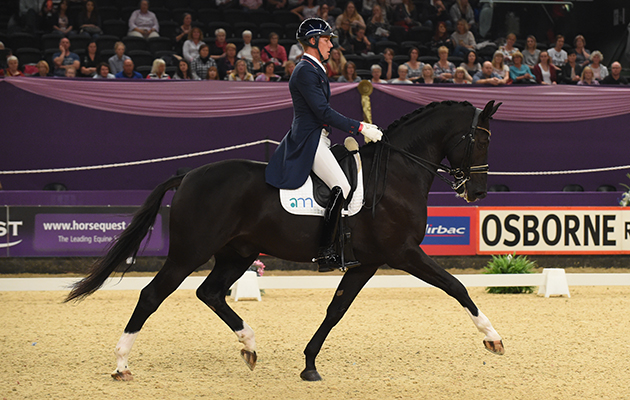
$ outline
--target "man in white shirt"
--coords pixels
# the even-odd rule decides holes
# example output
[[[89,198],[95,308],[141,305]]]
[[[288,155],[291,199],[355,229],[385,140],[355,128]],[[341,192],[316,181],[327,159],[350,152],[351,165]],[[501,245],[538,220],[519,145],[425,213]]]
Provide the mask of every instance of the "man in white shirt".
[[[560,70],[562,66],[566,63],[568,56],[567,52],[563,48],[565,40],[564,36],[558,35],[556,39],[555,47],[548,50],[548,53],[551,59],[551,63],[555,68],[556,70]]]

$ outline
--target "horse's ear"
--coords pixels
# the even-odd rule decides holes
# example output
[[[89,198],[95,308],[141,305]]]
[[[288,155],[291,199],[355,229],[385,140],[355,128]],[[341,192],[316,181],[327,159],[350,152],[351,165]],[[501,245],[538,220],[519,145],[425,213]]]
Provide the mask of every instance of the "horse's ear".
[[[481,118],[484,120],[488,120],[495,114],[498,109],[502,104],[501,102],[495,105],[495,101],[491,99],[486,105],[483,110],[481,114]]]

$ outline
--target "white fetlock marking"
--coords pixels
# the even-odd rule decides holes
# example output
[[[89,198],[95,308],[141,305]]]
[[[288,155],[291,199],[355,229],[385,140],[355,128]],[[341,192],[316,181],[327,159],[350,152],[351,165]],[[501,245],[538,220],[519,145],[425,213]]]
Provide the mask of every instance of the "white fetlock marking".
[[[128,365],[128,358],[131,351],[132,347],[139,332],[134,333],[123,333],[115,349],[115,353],[117,358],[117,369],[113,373],[122,372],[129,370]]]
[[[239,342],[243,343],[244,349],[253,352],[257,351],[256,350],[255,337],[254,332],[251,328],[247,323],[243,322],[244,328],[239,331],[235,331],[236,336],[237,335]]]
[[[485,335],[484,340],[489,341],[500,341],[501,339],[500,335],[496,331],[487,317],[478,309],[478,316],[476,317],[471,313],[469,309],[465,307],[466,311],[469,315],[479,331]]]

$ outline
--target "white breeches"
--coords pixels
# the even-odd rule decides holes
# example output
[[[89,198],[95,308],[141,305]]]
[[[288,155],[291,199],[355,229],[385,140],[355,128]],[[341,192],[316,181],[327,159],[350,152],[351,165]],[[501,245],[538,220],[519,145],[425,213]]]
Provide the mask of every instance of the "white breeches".
[[[313,172],[331,189],[336,186],[339,186],[342,190],[344,198],[347,198],[351,189],[349,182],[330,149],[330,145],[331,143],[325,130],[322,131],[312,167]]]

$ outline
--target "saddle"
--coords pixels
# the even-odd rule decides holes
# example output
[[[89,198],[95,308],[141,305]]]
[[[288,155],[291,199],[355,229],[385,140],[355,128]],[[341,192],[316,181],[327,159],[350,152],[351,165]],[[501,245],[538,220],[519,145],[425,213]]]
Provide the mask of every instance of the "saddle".
[[[323,216],[327,204],[330,198],[331,191],[325,183],[312,172],[303,186],[299,188],[291,190],[287,189],[280,189],[280,200],[284,209],[290,213],[298,215],[304,215]],[[359,212],[363,203],[363,181],[360,156],[358,152],[359,146],[354,138],[349,137],[344,141],[344,145],[337,144],[332,146],[331,150],[346,176],[351,187],[350,194],[346,200],[346,204],[348,211],[348,215],[353,215]]]

